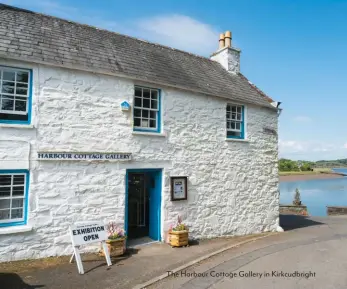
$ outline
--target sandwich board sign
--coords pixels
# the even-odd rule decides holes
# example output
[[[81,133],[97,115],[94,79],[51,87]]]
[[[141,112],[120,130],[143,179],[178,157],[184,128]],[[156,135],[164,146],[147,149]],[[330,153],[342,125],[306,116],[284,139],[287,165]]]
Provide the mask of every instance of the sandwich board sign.
[[[74,256],[75,257],[79,273],[84,275],[84,271],[79,249],[79,247],[83,245],[88,245],[86,244],[101,242],[105,255],[108,267],[112,265],[109,252],[106,244],[107,236],[104,223],[100,221],[91,221],[89,222],[82,222],[71,225],[69,229],[71,237],[74,252],[71,258],[70,262],[72,262]]]

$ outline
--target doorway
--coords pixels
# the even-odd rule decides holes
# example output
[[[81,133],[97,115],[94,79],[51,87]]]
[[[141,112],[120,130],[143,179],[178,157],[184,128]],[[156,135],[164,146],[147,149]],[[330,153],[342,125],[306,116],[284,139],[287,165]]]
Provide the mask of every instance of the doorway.
[[[140,169],[138,170],[127,170],[126,179],[127,184],[126,193],[126,207],[125,226],[129,240],[143,240],[144,242],[155,241],[160,241],[160,227],[161,205],[161,193],[162,171],[161,169]]]

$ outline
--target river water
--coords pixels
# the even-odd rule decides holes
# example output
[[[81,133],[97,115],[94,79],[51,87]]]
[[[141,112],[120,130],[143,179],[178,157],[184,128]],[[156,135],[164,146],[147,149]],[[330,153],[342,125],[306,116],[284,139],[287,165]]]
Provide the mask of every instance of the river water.
[[[309,180],[303,181],[280,182],[280,204],[292,204],[296,188],[300,190],[302,204],[307,206],[308,212],[310,216],[326,216],[326,206],[347,206],[347,176],[342,178]],[[347,169],[333,169],[335,172],[339,172],[347,174]]]

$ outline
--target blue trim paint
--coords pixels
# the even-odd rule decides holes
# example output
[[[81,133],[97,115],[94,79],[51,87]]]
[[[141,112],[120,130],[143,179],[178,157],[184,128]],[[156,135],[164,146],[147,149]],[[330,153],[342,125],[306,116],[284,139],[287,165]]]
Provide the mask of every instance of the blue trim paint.
[[[228,136],[227,134],[227,138],[240,139],[244,139],[245,137],[245,109],[243,105],[242,107],[242,115],[241,130],[241,134],[238,138],[238,136]]]
[[[28,212],[28,197],[29,191],[30,175],[28,170],[0,170],[0,174],[8,174],[19,173],[23,173],[26,175],[26,179],[24,197],[24,220],[19,222],[0,223],[0,227],[5,227],[14,226],[25,225],[27,224]]]
[[[161,131],[161,125],[162,127],[161,120],[161,89],[148,87],[141,86],[135,85],[135,87],[151,89],[159,91],[158,92],[158,103],[157,122],[157,129],[136,128],[134,127],[133,126],[133,131],[146,132],[160,133]],[[134,111],[133,113],[133,123],[134,121]],[[134,97],[135,99],[135,96]]]
[[[155,187],[150,189],[149,194],[150,192],[150,201],[149,222],[149,237],[153,239],[154,240],[160,241],[161,239],[161,203],[162,181],[162,170],[159,170],[152,173],[152,177],[154,177]]]
[[[245,124],[245,117],[244,106],[242,106],[242,117],[241,132],[241,138],[244,139],[244,138],[245,134],[244,136],[245,130],[244,128]]]
[[[127,235],[128,231],[128,170],[126,171],[125,180],[125,209],[124,226],[124,230]],[[128,239],[126,239],[126,247],[127,245]]]
[[[158,228],[157,236],[156,240],[161,241],[161,206],[162,184],[162,174],[163,170],[160,168],[156,168],[152,169],[127,169],[126,171],[125,182],[126,182],[125,187],[125,212],[124,225],[124,229],[127,233],[128,229],[128,181],[129,173],[144,173],[148,172],[157,173],[155,177],[155,192],[154,192],[158,198],[157,201],[156,208],[159,209],[158,217],[156,225]],[[151,230],[151,221],[149,225],[150,227],[150,232]]]
[[[27,124],[25,125],[31,124],[31,120],[32,104],[32,100],[33,82],[33,70],[31,69],[21,68],[17,67],[13,67],[2,65],[0,65],[2,67],[7,67],[13,69],[25,70],[29,72],[29,85],[28,90],[29,88],[28,105],[28,119],[27,121],[11,120],[1,120],[0,118],[0,123],[13,124]]]

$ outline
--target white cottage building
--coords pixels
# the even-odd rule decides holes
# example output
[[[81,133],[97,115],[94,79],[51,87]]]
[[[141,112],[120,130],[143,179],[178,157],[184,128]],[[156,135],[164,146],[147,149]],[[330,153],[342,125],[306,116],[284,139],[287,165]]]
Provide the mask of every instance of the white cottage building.
[[[278,106],[240,73],[240,51],[232,47],[229,33],[221,35],[220,46],[210,59],[116,33],[0,4],[0,261],[70,254],[72,250],[68,227],[75,222],[90,220],[115,221],[125,227],[130,239],[146,237],[158,241],[164,241],[170,225],[180,216],[189,227],[191,238],[207,238],[225,235],[242,235],[277,230],[279,221],[278,137]]]

